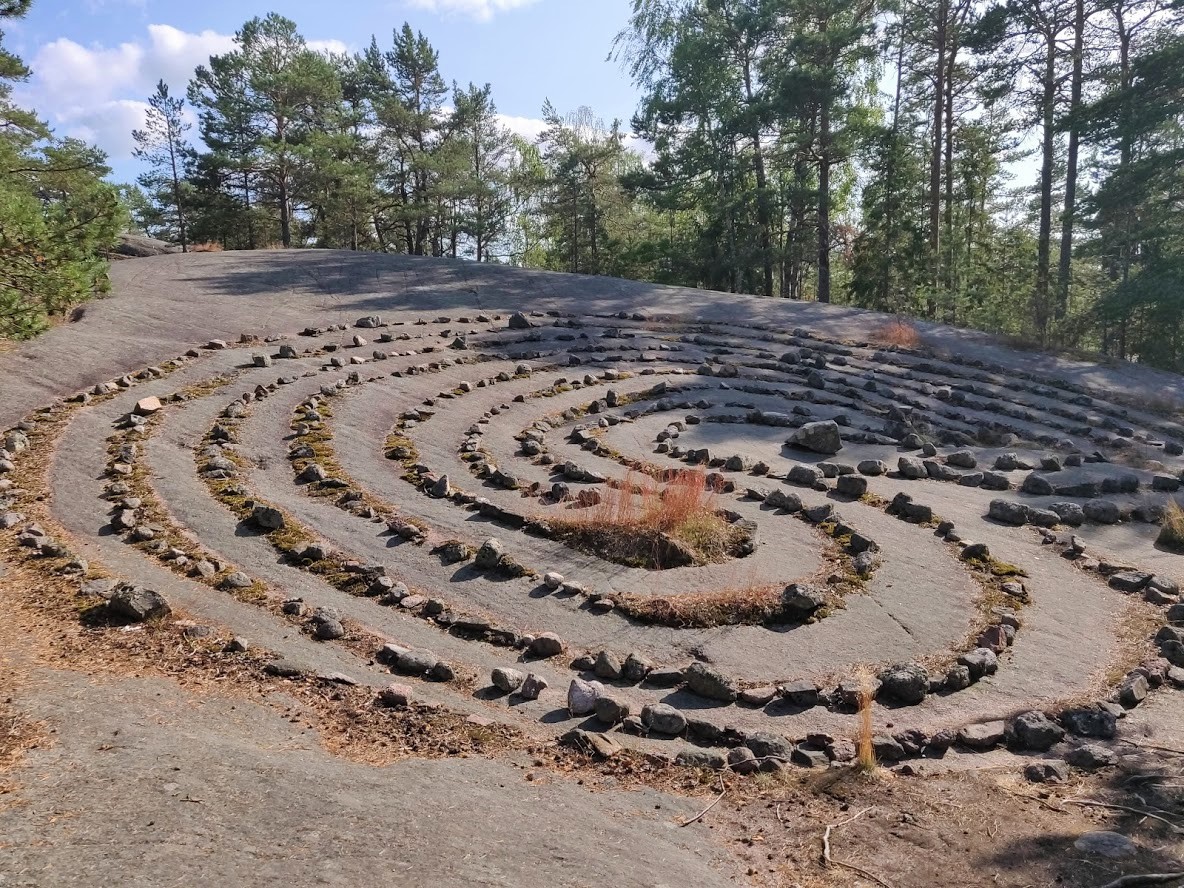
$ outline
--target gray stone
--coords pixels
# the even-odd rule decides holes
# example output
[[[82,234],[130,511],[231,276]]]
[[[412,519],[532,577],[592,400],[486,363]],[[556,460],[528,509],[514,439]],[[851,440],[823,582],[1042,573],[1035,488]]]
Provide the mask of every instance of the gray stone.
[[[1116,503],[1106,500],[1093,500],[1083,505],[1083,512],[1086,518],[1095,523],[1111,525],[1119,523],[1121,516],[1120,509]]]
[[[762,687],[750,688],[741,690],[738,697],[739,701],[749,706],[758,707],[763,707],[769,704],[777,695],[777,688],[773,686],[766,686]]]
[[[595,716],[598,720],[607,725],[614,725],[622,721],[632,713],[632,708],[629,701],[619,696],[607,693],[598,697],[594,705]]]
[[[156,591],[137,586],[121,585],[115,589],[107,603],[108,609],[114,614],[129,621],[138,622],[165,618],[171,614],[171,608],[163,597]]]
[[[729,750],[727,754],[727,767],[739,774],[752,774],[759,770],[760,766],[753,751],[745,746],[738,746]]]
[[[1099,744],[1084,744],[1068,751],[1065,757],[1067,762],[1076,767],[1091,771],[1113,766],[1117,764],[1117,755],[1111,750]]]
[[[1048,496],[1054,494],[1054,489],[1052,483],[1046,477],[1033,473],[1026,477],[1021,487],[1022,491],[1031,495],[1042,496]]]
[[[728,763],[727,756],[724,752],[718,750],[688,749],[679,752],[675,759],[675,763],[681,766],[721,770],[727,767]]]
[[[1112,859],[1120,859],[1133,856],[1138,853],[1138,846],[1128,838],[1117,833],[1106,831],[1094,831],[1082,835],[1074,843],[1074,848],[1083,853],[1094,854]]]
[[[788,618],[800,621],[806,620],[825,604],[825,597],[819,589],[808,585],[795,583],[786,587],[782,594],[781,602],[783,611]]]
[[[868,487],[868,483],[866,478],[856,475],[842,475],[837,478],[836,489],[839,494],[853,498],[860,498],[866,494]]]
[[[977,681],[985,676],[993,674],[997,671],[998,665],[997,657],[993,651],[985,648],[978,648],[959,656],[958,663],[968,668],[973,680]]]
[[[1015,717],[1007,726],[1006,739],[1009,746],[1015,750],[1024,751],[1044,752],[1063,739],[1065,731],[1042,712],[1036,711],[1028,711]]]
[[[561,654],[564,649],[564,644],[561,638],[554,633],[546,632],[535,637],[528,647],[528,653],[538,658],[548,658]]]
[[[968,725],[962,728],[958,734],[958,741],[968,748],[977,751],[987,751],[994,748],[1003,740],[1005,732],[1005,723],[1001,721],[990,722]]]
[[[787,482],[803,486],[812,487],[822,482],[824,477],[822,471],[816,467],[798,464],[792,467],[787,474],[786,478]]]
[[[282,513],[278,510],[272,507],[263,505],[256,505],[252,511],[252,520],[254,524],[264,530],[271,531],[282,529],[284,526],[284,518]]]
[[[630,653],[623,664],[621,672],[623,678],[631,682],[637,683],[645,680],[654,667],[649,660],[635,653]]]
[[[332,618],[322,618],[314,621],[313,626],[313,633],[315,638],[322,641],[327,641],[336,640],[342,638],[346,635],[346,631],[340,620]]]
[[[1085,521],[1085,514],[1083,508],[1077,503],[1064,502],[1062,503],[1053,503],[1049,505],[1048,509],[1057,515],[1061,523],[1074,527],[1080,526]]]
[[[661,703],[647,704],[642,710],[641,715],[642,721],[650,730],[660,734],[673,735],[681,734],[686,729],[686,719],[682,712],[670,705]]]
[[[1023,772],[1027,780],[1036,783],[1051,783],[1056,784],[1065,782],[1069,776],[1069,768],[1065,763],[1054,760],[1044,760],[1026,765]]]
[[[823,454],[836,454],[843,448],[838,425],[832,420],[807,423],[795,431],[786,442],[790,445]]]
[[[526,675],[518,670],[508,668],[498,667],[491,671],[491,681],[494,687],[506,694],[512,693],[520,688],[526,680]]]
[[[548,684],[546,680],[530,672],[518,690],[518,695],[525,700],[537,700],[548,687]]]
[[[253,586],[253,580],[247,575],[240,571],[236,571],[227,575],[223,581],[224,586],[231,589],[244,589]]]
[[[928,693],[929,683],[929,674],[923,667],[912,664],[893,665],[881,672],[878,677],[881,683],[880,692],[892,699],[904,704],[913,705],[923,702]]]
[[[817,684],[808,680],[795,680],[782,685],[781,692],[783,697],[795,706],[806,708],[811,708],[818,705],[821,691]]]
[[[955,665],[946,674],[943,684],[944,689],[948,691],[954,692],[966,689],[972,684],[972,675],[970,669],[964,665]]]
[[[795,745],[782,735],[769,732],[753,732],[746,738],[745,745],[759,758],[773,757],[789,761]]]
[[[919,457],[905,456],[901,456],[898,460],[898,472],[906,479],[918,480],[928,476],[928,472],[923,461]]]
[[[608,680],[615,680],[619,678],[621,674],[621,663],[618,657],[610,651],[602,650],[597,657],[593,670],[597,677]]]
[[[474,566],[480,570],[491,570],[498,567],[503,558],[503,546],[497,538],[490,538],[484,542],[478,551],[474,559]]]
[[[604,690],[603,686],[598,682],[591,682],[576,678],[571,681],[567,695],[567,707],[572,716],[581,716],[590,714],[594,711],[596,700]]]
[[[1150,689],[1149,683],[1146,677],[1138,672],[1132,672],[1124,680],[1118,689],[1118,699],[1121,705],[1128,709],[1136,707],[1146,699]]]
[[[830,757],[823,751],[803,744],[795,747],[790,755],[790,761],[797,766],[807,768],[827,768],[830,764]]]
[[[989,502],[988,517],[998,522],[1014,526],[1022,526],[1028,522],[1028,511],[1025,505],[1008,500],[996,499]]]
[[[973,469],[977,467],[977,459],[969,450],[960,450],[949,454],[947,458],[947,463],[952,466],[967,469]]]
[[[1062,725],[1071,733],[1078,736],[1089,737],[1101,739],[1113,739],[1116,733],[1116,718],[1114,714],[1099,706],[1091,706],[1066,710],[1061,713],[1060,720]]]
[[[685,672],[685,679],[688,689],[697,694],[704,697],[725,702],[733,702],[737,699],[738,691],[735,681],[710,665],[700,662],[694,662]]]
[[[673,688],[682,684],[685,678],[683,669],[671,667],[659,667],[651,670],[646,677],[645,682],[647,686],[658,688]]]

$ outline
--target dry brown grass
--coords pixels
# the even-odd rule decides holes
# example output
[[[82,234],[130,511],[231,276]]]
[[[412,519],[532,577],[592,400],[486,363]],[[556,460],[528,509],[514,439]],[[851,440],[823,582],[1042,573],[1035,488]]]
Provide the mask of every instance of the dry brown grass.
[[[880,345],[914,349],[922,347],[923,343],[921,334],[913,324],[901,318],[896,318],[873,330],[869,337],[870,342]]]
[[[857,756],[856,761],[858,769],[863,773],[870,774],[876,772],[877,764],[873,743],[874,729],[872,713],[872,706],[875,695],[873,676],[870,669],[862,668],[855,675],[859,683],[858,700],[858,715],[859,721],[856,739]]]
[[[1164,471],[1165,467],[1158,457],[1162,455],[1162,452],[1143,445],[1135,445],[1135,446],[1119,451],[1112,456],[1113,462],[1136,469],[1151,471]]]
[[[1173,551],[1184,552],[1184,511],[1178,502],[1173,500],[1168,503],[1163,516],[1160,531],[1157,537],[1156,544]]]
[[[189,252],[199,253],[200,252],[221,252],[224,250],[223,245],[217,242],[209,241],[191,244],[188,247]]]
[[[780,612],[781,590],[780,586],[752,586],[748,587],[729,587],[721,589],[652,598],[634,596],[618,599],[616,607],[619,611],[648,624],[667,626],[675,628],[710,628],[728,625],[757,625],[776,619]]]
[[[678,472],[663,488],[650,478],[630,471],[624,482],[615,487],[605,487],[599,504],[570,511],[568,515],[548,522],[556,536],[581,549],[588,549],[615,562],[655,569],[676,566],[681,554],[698,564],[726,561],[740,540],[741,531],[728,523],[717,508],[718,494],[707,486],[705,473],[696,469]]]

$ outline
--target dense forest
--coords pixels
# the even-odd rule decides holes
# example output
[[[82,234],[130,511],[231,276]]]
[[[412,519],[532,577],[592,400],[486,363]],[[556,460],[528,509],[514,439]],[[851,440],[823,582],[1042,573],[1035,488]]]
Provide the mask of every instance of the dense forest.
[[[1167,0],[632,0],[632,14],[607,54],[632,76],[641,97],[632,121],[604,123],[587,107],[565,112],[544,103],[545,130],[534,140],[513,134],[500,122],[490,85],[448,83],[429,39],[407,26],[351,55],[311,49],[294,22],[275,14],[250,20],[236,33],[234,49],[198,67],[183,94],[160,82],[135,143],[146,172],[121,192],[136,227],[188,249],[338,248],[448,257],[852,305],[1003,333],[1018,343],[1095,351],[1175,369],[1184,366],[1184,106],[1184,33],[1181,8]],[[49,227],[85,223],[90,240],[68,236],[73,254],[35,257],[70,274],[76,289],[102,283],[80,257],[107,235],[120,210],[108,201],[101,154],[72,142],[53,142],[33,117],[11,108],[2,146],[10,166],[0,210],[37,225],[37,243],[57,243]],[[20,291],[20,247],[5,224],[0,317],[9,335],[38,327],[59,297],[31,299]],[[7,55],[0,73],[10,81],[25,75],[21,62]],[[0,15],[21,14],[29,0],[0,0]],[[104,207],[90,222],[76,218],[78,205]],[[17,302],[32,312],[13,326],[9,307]]]

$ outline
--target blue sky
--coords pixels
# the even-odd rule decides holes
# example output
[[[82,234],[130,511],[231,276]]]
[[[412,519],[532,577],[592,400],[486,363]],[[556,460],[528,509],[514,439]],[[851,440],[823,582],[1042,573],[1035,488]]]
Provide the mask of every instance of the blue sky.
[[[143,103],[160,77],[181,95],[194,66],[229,47],[232,34],[249,18],[275,11],[294,20],[311,44],[338,49],[360,50],[376,34],[381,48],[389,47],[392,30],[406,21],[426,35],[439,52],[442,73],[448,81],[491,83],[498,108],[512,128],[525,133],[535,132],[543,101],[548,97],[562,112],[587,104],[608,121],[619,116],[627,125],[638,96],[619,64],[606,61],[614,36],[627,22],[630,0],[277,0],[271,4],[239,0],[35,0],[28,17],[7,27],[4,42],[34,67],[33,77],[16,92],[19,103],[35,108],[61,134],[82,137],[106,149],[118,180],[131,180],[139,169],[131,156],[130,130],[142,119]]]

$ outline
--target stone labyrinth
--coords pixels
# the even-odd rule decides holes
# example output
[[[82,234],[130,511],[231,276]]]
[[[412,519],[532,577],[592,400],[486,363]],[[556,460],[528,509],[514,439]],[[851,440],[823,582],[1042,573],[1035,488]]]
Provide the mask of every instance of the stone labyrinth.
[[[377,315],[285,338],[212,341],[181,356],[39,409],[3,436],[0,524],[38,569],[76,578],[80,597],[121,622],[194,616],[182,629],[191,639],[214,638],[226,658],[264,649],[273,679],[357,682],[373,688],[375,708],[444,707],[478,724],[503,723],[537,736],[562,736],[601,752],[632,745],[693,765],[744,770],[851,761],[861,696],[874,699],[875,751],[882,762],[1011,748],[1040,750],[1114,737],[1118,719],[1149,696],[1184,686],[1184,608],[1176,580],[1179,556],[1156,542],[1184,467],[1184,428],[1170,412],[1110,401],[1078,386],[949,354],[821,338],[803,331],[628,314],[605,316],[552,312],[453,316],[389,323]]]

